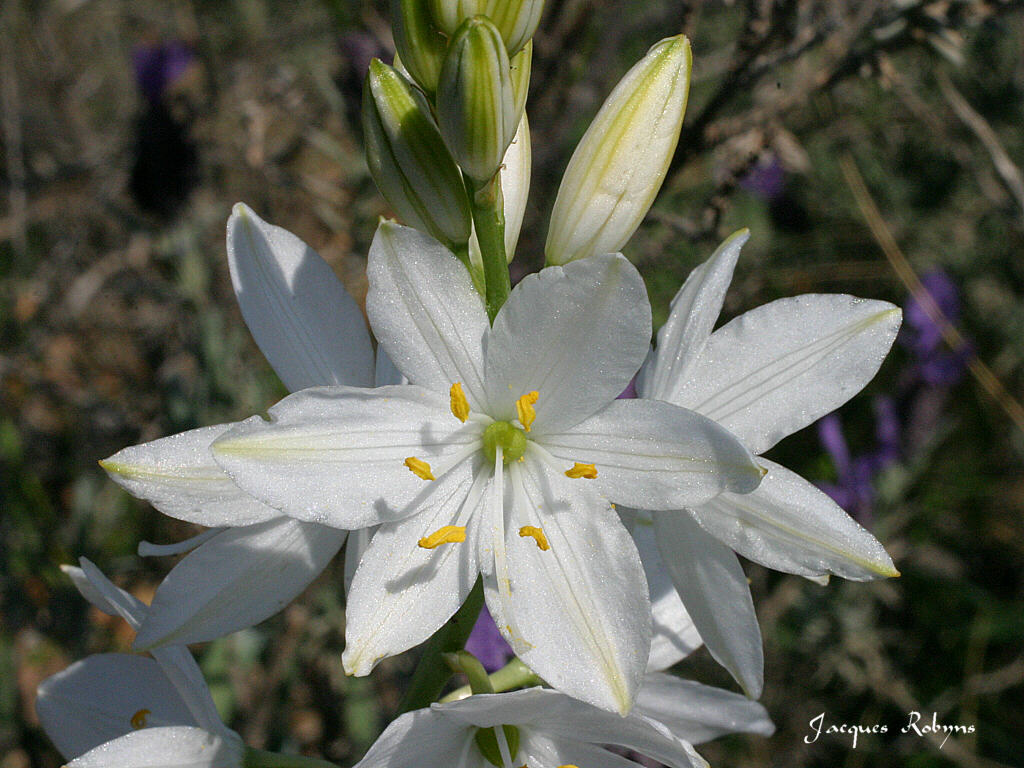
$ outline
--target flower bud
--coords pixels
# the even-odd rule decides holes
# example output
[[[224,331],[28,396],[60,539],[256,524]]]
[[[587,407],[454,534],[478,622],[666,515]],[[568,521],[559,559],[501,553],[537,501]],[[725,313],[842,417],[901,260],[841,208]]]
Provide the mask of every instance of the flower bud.
[[[510,57],[520,51],[532,38],[538,26],[544,6],[544,0],[478,0],[480,7],[478,12],[488,17],[498,28]]]
[[[439,76],[447,47],[447,38],[435,24],[430,7],[433,0],[391,0],[392,29],[395,46],[403,64],[416,82],[431,96],[436,91]]]
[[[435,23],[446,35],[450,36],[454,34],[457,29],[464,20],[482,12],[481,6],[485,4],[482,0],[429,0],[430,10]]]
[[[533,43],[531,39],[515,56],[510,58],[510,72],[514,97],[514,105],[517,126],[519,125],[523,116],[528,95],[532,64]]]
[[[437,108],[439,127],[445,142],[463,171],[476,182],[483,183],[493,177],[516,130],[515,98],[508,57],[498,31],[490,21],[480,15],[463,22],[452,39],[442,69],[437,92]]]
[[[499,173],[503,202],[504,228],[504,239],[506,258],[509,263],[513,260],[525,212],[528,196],[531,174],[532,153],[529,127],[527,118],[524,113],[516,134],[506,153]],[[469,240],[469,252],[472,265],[482,273],[482,257],[475,231]]]
[[[363,103],[363,121],[368,165],[380,192],[403,221],[449,246],[466,244],[471,230],[471,215],[468,198],[461,175],[443,141],[422,94],[394,68],[374,58],[371,63],[364,88]]]
[[[678,141],[687,100],[692,59],[688,39],[681,35],[660,41],[623,78],[608,97],[574,152],[561,183],[552,213],[545,251],[548,263],[559,265],[584,257],[618,251],[630,238],[646,214],[664,180]]]

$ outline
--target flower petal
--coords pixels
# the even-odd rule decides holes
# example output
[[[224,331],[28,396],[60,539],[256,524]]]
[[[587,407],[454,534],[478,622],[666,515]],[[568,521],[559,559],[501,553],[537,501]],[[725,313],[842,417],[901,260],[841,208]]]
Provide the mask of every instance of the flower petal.
[[[232,428],[233,424],[222,424],[187,431],[150,442],[126,448],[99,463],[113,480],[134,496],[143,499],[168,516],[209,527],[250,525],[280,517],[281,513],[255,499],[240,489],[214,459],[210,447],[213,441]]]
[[[359,676],[367,675],[381,659],[403,652],[427,639],[457,611],[477,580],[478,569],[475,549],[469,539],[460,543],[446,543],[430,549],[419,546],[418,542],[445,526],[468,526],[485,493],[489,471],[472,473],[471,461],[467,461],[433,483],[420,495],[412,515],[396,523],[382,525],[374,535],[356,571],[348,596],[346,611],[346,644],[342,662],[347,672]]]
[[[746,577],[734,553],[707,533],[685,512],[655,514],[655,531],[663,561],[687,609],[712,656],[730,672],[750,698],[759,698],[763,685],[763,655],[760,632]]]
[[[876,373],[900,328],[900,309],[886,302],[861,299],[844,295],[805,295],[772,302],[745,313],[712,334],[699,359],[691,367],[688,380],[676,392],[671,402],[709,416],[737,436],[753,453],[760,454],[782,439],[843,404],[866,385]]]
[[[432,709],[418,709],[404,714],[392,721],[358,764],[358,768],[422,768],[426,766],[444,766],[454,768],[482,768],[483,759],[473,745],[473,731],[462,723],[446,718]]]
[[[70,762],[66,768],[237,768],[242,765],[242,747],[240,742],[220,737],[198,728],[181,726],[147,728],[129,733],[119,738],[101,745]]]
[[[652,646],[647,668],[649,672],[667,669],[687,656],[703,644],[695,625],[687,612],[663,563],[654,534],[653,521],[648,516],[640,519],[631,531],[643,564],[649,588],[652,610]]]
[[[535,390],[541,394],[535,405],[537,434],[567,429],[598,410],[621,393],[644,360],[650,336],[650,309],[643,281],[634,267],[620,253],[589,258],[563,267],[550,267],[526,277],[517,285],[495,319],[486,354],[486,369],[489,415],[498,420],[516,419],[516,399]]]
[[[124,654],[101,654],[87,657],[45,680],[39,685],[36,700],[36,711],[44,729],[62,755],[70,760],[105,742],[133,731],[132,717],[145,710],[146,726],[197,725],[189,710],[156,662],[149,658]]]
[[[700,355],[716,323],[742,247],[749,238],[749,230],[742,229],[732,235],[721,244],[710,258],[692,271],[672,301],[668,319],[657,334],[657,347],[643,367],[637,381],[637,390],[640,397],[674,402],[674,394],[688,379],[689,368]]]
[[[381,222],[371,246],[367,270],[368,281],[367,312],[380,345],[410,382],[446,394],[453,383],[460,381],[472,407],[479,410],[483,402],[483,377],[484,341],[489,325],[482,299],[473,287],[468,271],[443,245],[418,231],[389,222]]]
[[[285,398],[270,410],[271,423],[256,416],[240,423],[213,444],[214,457],[241,488],[293,518],[348,529],[359,528],[404,517],[403,507],[423,488],[424,480],[414,475],[404,463],[411,456],[433,464],[435,469],[471,449],[479,440],[479,427],[472,422],[463,425],[449,410],[448,398],[414,386],[391,386],[369,389],[343,387],[308,389]]]
[[[352,581],[358,566],[377,528],[376,526],[350,531],[345,549],[344,576],[344,589],[346,596],[350,592]]]
[[[759,487],[751,493],[744,495],[725,493],[700,506],[688,508],[692,515],[705,530],[743,556],[770,568],[807,577],[817,577],[831,573],[848,579],[859,580],[898,576],[891,559],[877,539],[855,521],[826,494],[796,474],[772,462],[759,459],[770,470]]]
[[[319,255],[292,233],[263,221],[246,204],[235,205],[227,226],[227,253],[232,282],[244,319],[259,347],[288,389],[292,392],[314,386],[340,385],[369,386],[373,384],[373,352],[362,312],[328,265]]]
[[[763,706],[741,695],[663,673],[652,673],[647,676],[636,699],[636,711],[665,725],[674,735],[691,743],[698,744],[732,733],[749,733],[769,736],[776,730]]]
[[[539,435],[535,440],[570,469],[576,461],[594,465],[598,473],[592,484],[614,503],[650,510],[673,510],[710,499],[725,490],[747,493],[757,487],[763,473],[751,455],[735,437],[711,420],[694,412],[655,400],[617,400],[586,420],[563,432]]]
[[[160,585],[134,644],[137,650],[173,644],[183,645],[211,640],[257,624],[280,610],[298,596],[327,565],[343,544],[347,532],[320,525],[283,518],[257,525],[227,529],[189,554],[175,566]]]
[[[564,477],[530,452],[523,463],[509,464],[505,510],[510,520],[505,533],[509,583],[500,600],[494,573],[485,579],[487,605],[499,628],[523,661],[554,687],[593,705],[622,713],[628,712],[649,658],[651,623],[646,581],[634,543],[610,505],[592,488]],[[521,535],[524,525],[542,529],[549,549],[543,550],[535,539]]]

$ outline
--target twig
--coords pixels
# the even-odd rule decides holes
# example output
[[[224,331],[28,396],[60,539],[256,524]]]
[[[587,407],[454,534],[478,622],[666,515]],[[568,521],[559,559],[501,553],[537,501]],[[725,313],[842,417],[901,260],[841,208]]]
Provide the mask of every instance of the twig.
[[[26,230],[26,220],[27,200],[25,188],[25,168],[23,154],[20,100],[15,62],[14,36],[16,4],[12,3],[6,7],[2,16],[4,33],[0,35],[0,59],[3,63],[0,87],[0,112],[3,116],[3,131],[7,162],[7,171],[10,187],[8,191],[11,239],[15,252],[24,253],[27,247]]]
[[[940,71],[937,80],[944,97],[957,116],[976,136],[988,152],[996,170],[1007,189],[1014,196],[1024,216],[1024,175],[1005,150],[997,135],[986,119],[971,106],[955,87],[945,72]]]
[[[896,242],[865,184],[852,156],[847,152],[840,157],[840,166],[857,204],[871,231],[897,276],[920,304],[932,322],[938,326],[945,341],[955,352],[967,354],[967,366],[979,384],[1010,418],[1020,431],[1024,432],[1024,408],[1010,395],[991,369],[979,359],[963,336],[940,309],[932,296],[924,286]]]

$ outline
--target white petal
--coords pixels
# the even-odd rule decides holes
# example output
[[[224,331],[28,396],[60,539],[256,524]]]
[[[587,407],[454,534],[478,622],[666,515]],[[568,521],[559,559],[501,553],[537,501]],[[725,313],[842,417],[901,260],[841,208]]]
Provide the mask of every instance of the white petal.
[[[171,571],[158,588],[135,642],[135,649],[147,649],[158,645],[185,644],[208,641],[257,624],[280,610],[301,593],[323,570],[343,544],[347,532],[315,524],[283,518],[258,525],[227,529],[182,559]]]
[[[662,561],[654,534],[653,523],[648,517],[633,526],[632,534],[643,564],[649,588],[652,610],[652,645],[647,667],[648,671],[660,671],[677,663],[703,644],[695,625],[686,610]]]
[[[263,221],[248,207],[240,203],[235,205],[227,226],[227,253],[233,286],[245,321],[258,345],[287,388],[296,391],[310,387],[332,385],[371,386],[373,382],[373,352],[362,312],[331,269],[319,255],[292,233]]]
[[[523,729],[521,732],[519,757],[517,761],[529,766],[585,766],[589,768],[638,768],[639,763],[600,747],[592,744],[563,737],[552,737],[546,733]]]
[[[447,395],[452,384],[460,381],[472,408],[479,409],[483,401],[483,378],[484,341],[489,325],[482,299],[473,287],[468,271],[453,254],[432,238],[415,230],[389,222],[381,222],[371,246],[367,270],[368,281],[367,312],[380,345],[410,382]]]
[[[490,417],[501,420],[516,419],[516,400],[528,392],[539,391],[534,429],[537,434],[569,428],[607,404],[622,392],[645,358],[650,337],[650,309],[642,279],[634,267],[621,255],[613,254],[586,259],[563,267],[550,267],[524,278],[515,288],[495,319],[486,354],[486,370]]]
[[[187,431],[147,443],[126,448],[100,463],[113,480],[134,496],[148,501],[160,511],[172,517],[210,527],[248,525],[280,517],[280,513],[243,492],[215,461],[210,450],[212,442],[232,428],[233,424],[222,424]]]
[[[478,472],[474,480],[467,460],[464,465],[431,483],[411,516],[397,523],[383,525],[377,530],[360,562],[349,592],[346,610],[346,642],[343,663],[347,672],[358,676],[367,675],[380,659],[403,652],[427,639],[457,611],[477,580],[478,570],[476,554],[469,535],[463,543],[447,543],[428,550],[417,543],[444,526],[468,526],[482,499],[490,471]]]
[[[179,726],[147,728],[133,732],[97,747],[69,763],[67,768],[238,768],[242,763],[242,748],[240,743],[214,735],[198,728]]]
[[[862,580],[898,576],[891,559],[874,536],[856,522],[828,496],[806,480],[775,463],[759,458],[769,471],[759,487],[751,493],[744,495],[725,493],[706,503],[688,509],[705,530],[743,556],[770,568],[807,577],[819,577],[830,573],[854,580]]]
[[[350,592],[352,581],[358,566],[369,545],[369,544],[378,527],[370,527],[350,531],[345,549],[344,576],[344,590],[346,595]]]
[[[140,540],[136,553],[141,557],[155,557],[175,555],[186,553],[196,549],[208,540],[220,534],[225,528],[220,527],[208,529],[196,535],[182,541],[162,545]]]
[[[655,514],[655,530],[663,561],[687,609],[712,656],[730,672],[750,698],[759,698],[763,685],[763,655],[760,632],[746,577],[734,553],[707,533],[684,511]]]
[[[356,768],[423,768],[427,766],[443,766],[447,768],[482,768],[485,762],[473,746],[473,731],[457,721],[453,721],[430,709],[419,709],[402,715],[389,725],[358,764]]]
[[[557,473],[530,453],[523,464],[512,462],[509,467],[505,509],[509,519],[506,542],[510,588],[506,604],[497,597],[499,585],[493,575],[484,580],[488,606],[498,626],[525,663],[556,688],[602,708],[628,713],[649,657],[651,624],[647,586],[634,542],[609,504],[592,489]],[[522,526],[541,527],[550,549],[543,551],[534,539],[520,534]]]
[[[198,725],[186,706],[157,663],[149,658],[124,654],[102,654],[91,656],[44,680],[39,686],[36,701],[36,710],[43,728],[65,758],[72,759],[103,743],[133,731],[132,717],[145,710],[144,718],[146,726]]]
[[[423,489],[425,481],[411,472],[404,462],[410,456],[428,462],[440,476],[442,464],[449,464],[479,442],[480,429],[473,421],[464,425],[450,413],[448,398],[414,386],[394,386],[369,389],[343,387],[311,389],[289,396],[270,409],[271,423],[255,416],[239,424],[213,444],[214,457],[240,487],[291,517],[350,530],[404,517],[404,505]]]
[[[661,401],[627,399],[615,401],[591,417],[562,433],[537,435],[536,441],[563,463],[566,471],[577,462],[594,465],[598,476],[591,483],[614,503],[647,510],[674,510],[690,504],[701,503],[727,490],[743,493],[753,490],[761,480],[762,471],[751,455],[735,437],[711,420],[694,412]]]
[[[783,438],[832,411],[862,389],[876,373],[900,327],[901,311],[892,304],[842,295],[805,295],[772,302],[745,313],[712,334],[699,360],[691,366],[688,380],[676,392],[671,402],[707,415],[735,434],[754,453],[761,454]]]
[[[647,676],[636,700],[636,711],[665,725],[674,735],[691,743],[697,744],[731,733],[748,733],[770,736],[775,730],[766,710],[759,704],[741,695],[663,673],[654,673]]]
[[[642,369],[637,382],[637,390],[640,397],[674,401],[674,393],[689,379],[689,368],[702,351],[718,317],[742,247],[749,238],[749,230],[743,228],[725,240],[708,260],[693,270],[672,301],[669,317],[657,334],[657,347]]]
[[[182,646],[153,649],[152,654],[200,727],[223,736],[231,733],[220,719],[200,669],[188,649]],[[127,592],[117,587],[92,563],[84,557],[80,559],[81,569],[65,566],[61,566],[82,594],[96,607],[110,615],[120,615],[133,629],[138,630],[146,618],[149,608]]]
[[[394,364],[383,348],[378,348],[376,357],[375,386],[381,386],[406,384],[409,382],[402,374]]]

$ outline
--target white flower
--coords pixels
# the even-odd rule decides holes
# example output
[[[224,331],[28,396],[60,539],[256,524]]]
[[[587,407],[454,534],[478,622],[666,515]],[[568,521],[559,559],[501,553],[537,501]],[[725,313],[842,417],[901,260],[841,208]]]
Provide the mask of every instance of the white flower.
[[[888,303],[840,295],[808,295],[779,300],[750,311],[712,332],[741,247],[750,235],[744,230],[727,239],[707,262],[695,269],[674,299],[669,319],[658,335],[658,345],[642,369],[637,386],[638,396],[670,402],[708,416],[735,435],[752,453],[761,454],[786,437],[843,404],[871,380],[888,351],[900,326],[900,309]],[[832,574],[856,580],[898,575],[888,555],[876,539],[812,484],[761,456],[757,460],[769,470],[759,487],[749,494],[724,493],[705,502],[683,505],[684,512],[654,514],[653,525],[662,560],[709,650],[755,698],[760,693],[762,661],[760,637],[746,580],[733,551],[768,567],[820,581]]]
[[[662,510],[705,501],[724,490],[750,491],[761,473],[740,444],[707,419],[665,403],[613,401],[642,362],[648,347],[650,315],[642,279],[621,254],[596,257],[529,276],[514,290],[490,329],[482,301],[463,266],[437,242],[411,229],[384,223],[370,250],[368,312],[381,346],[413,384],[369,390],[346,387],[309,389],[289,397],[270,410],[271,423],[254,416],[213,441],[212,455],[244,492],[296,519],[350,529],[384,523],[364,555],[353,581],[347,611],[346,670],[366,675],[381,658],[404,651],[427,638],[455,612],[482,573],[489,609],[519,655],[551,684],[599,706],[627,712],[648,659],[649,617],[644,576],[634,545],[607,500]]]
[[[672,734],[664,725],[635,712],[622,718],[548,689],[533,688],[510,693],[477,695],[458,701],[409,712],[391,723],[356,768],[420,768],[428,765],[455,768],[516,768],[525,765],[531,768],[566,768],[571,765],[592,768],[637,766],[634,762],[606,750],[605,745],[625,747],[673,768],[707,767],[707,763],[695,752],[690,743]]]
[[[163,766],[182,768],[235,768],[241,765],[243,748],[239,737],[221,722],[197,664],[186,648],[179,646],[154,650],[152,659],[122,654],[104,654],[92,656],[43,681],[39,687],[36,706],[43,727],[72,768],[159,768]],[[121,616],[136,630],[142,624],[148,609],[145,605],[107,580],[92,563],[83,559],[82,568],[64,567],[83,595],[103,612]]]
[[[346,541],[346,532],[327,526],[295,520],[240,491],[212,458],[208,446],[231,426],[216,424],[120,451],[101,464],[114,480],[167,515],[216,529],[175,546],[140,545],[140,555],[167,555],[195,549],[175,566],[160,586],[136,640],[136,648],[207,641],[260,622],[289,603],[322,571]],[[236,205],[227,227],[227,249],[232,281],[245,321],[259,346],[285,385],[294,392],[315,385],[345,384],[358,387],[401,382],[401,376],[382,353],[375,360],[362,312],[323,259],[292,233],[264,222],[243,204]],[[350,539],[346,561],[353,569],[366,545],[365,536]]]

